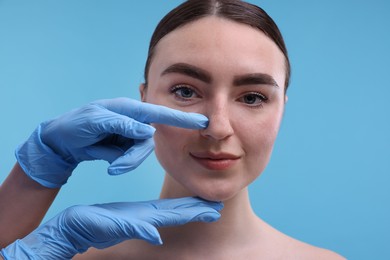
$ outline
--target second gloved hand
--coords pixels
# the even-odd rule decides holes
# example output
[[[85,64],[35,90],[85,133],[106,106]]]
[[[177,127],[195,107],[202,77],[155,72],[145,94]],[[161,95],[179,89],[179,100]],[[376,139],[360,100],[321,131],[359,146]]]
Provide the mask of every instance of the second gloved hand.
[[[166,124],[179,127],[195,129],[206,128],[208,120],[205,116],[193,113],[187,113],[161,106],[146,103],[126,98],[117,98],[97,101],[69,112],[54,119],[41,123],[27,141],[16,149],[16,156],[19,163],[28,176],[42,185],[51,188],[59,188],[65,183],[77,165],[82,161],[99,159],[108,161],[110,165],[108,169],[109,174],[115,175],[133,170],[152,152],[154,145],[152,138],[155,130],[149,123],[155,123]]]
[[[193,221],[212,222],[218,220],[220,216],[218,211],[222,209],[222,203],[206,201],[198,198],[187,197],[187,198],[157,200],[144,202],[128,202],[101,204],[89,206],[75,206],[69,208],[50,220],[22,239],[16,241],[1,251],[5,259],[71,259],[75,254],[85,252],[90,246],[101,249],[109,247],[129,239],[141,239],[160,246],[162,242],[157,227],[182,225]]]

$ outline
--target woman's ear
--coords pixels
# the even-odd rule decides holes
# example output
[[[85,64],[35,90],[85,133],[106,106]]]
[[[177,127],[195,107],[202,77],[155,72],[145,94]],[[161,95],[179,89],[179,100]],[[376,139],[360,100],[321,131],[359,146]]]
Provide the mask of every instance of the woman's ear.
[[[285,95],[285,105],[288,101],[288,97],[289,96]]]
[[[141,99],[142,102],[146,102],[146,96],[147,88],[145,83],[141,83],[143,84],[140,84],[139,88]]]

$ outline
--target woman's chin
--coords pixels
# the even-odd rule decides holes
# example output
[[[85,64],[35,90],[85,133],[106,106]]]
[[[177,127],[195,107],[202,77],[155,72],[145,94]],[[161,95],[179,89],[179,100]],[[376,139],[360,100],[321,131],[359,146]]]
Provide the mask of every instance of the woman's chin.
[[[230,200],[242,191],[246,186],[239,181],[228,179],[213,180],[207,179],[209,180],[195,180],[189,181],[187,178],[186,182],[182,180],[182,182],[178,182],[182,188],[182,191],[185,191],[185,193],[211,201],[223,201]]]
[[[234,190],[228,190],[215,189],[211,190],[205,190],[199,191],[195,193],[196,195],[197,196],[203,199],[210,201],[225,201],[230,199],[235,196],[238,192]]]
[[[230,200],[242,191],[246,186],[242,181],[236,179],[224,178],[215,179],[209,178],[184,178],[180,175],[178,176],[174,176],[167,174],[166,176],[162,194],[162,197],[184,197],[188,196],[199,197],[206,200],[211,201],[223,201]]]

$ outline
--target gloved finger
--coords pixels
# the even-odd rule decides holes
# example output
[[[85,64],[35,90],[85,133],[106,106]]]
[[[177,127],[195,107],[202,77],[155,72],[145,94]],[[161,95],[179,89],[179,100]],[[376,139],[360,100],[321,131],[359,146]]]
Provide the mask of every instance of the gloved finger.
[[[116,214],[117,212],[106,210],[104,204],[99,205],[83,206],[73,206],[67,209],[61,216],[63,220],[65,230],[66,230],[67,238],[72,244],[76,248],[77,252],[82,252],[91,246],[98,248],[105,248],[119,243],[127,239],[142,238],[154,244],[161,244],[161,239],[157,230],[148,223],[130,217],[126,214]]]
[[[107,161],[111,163],[121,156],[129,149],[134,145],[135,140],[128,138],[115,134],[111,134],[102,140],[90,146],[84,147],[79,151],[80,157],[79,161],[90,160],[103,160]]]
[[[119,175],[129,171],[133,170],[139,166],[150,154],[154,148],[154,144],[153,137],[145,140],[134,140],[134,145],[129,149],[121,156],[111,163],[111,164],[108,168],[108,173],[111,175]]]
[[[145,123],[156,123],[165,124],[178,127],[193,129],[199,129],[206,128],[208,124],[208,118],[201,114],[195,113],[190,113],[177,110],[169,108],[164,106],[152,104],[126,98],[118,98],[116,99],[110,99],[100,100],[93,103],[100,105],[106,108],[111,111],[124,115],[128,116],[138,121]]]
[[[110,145],[106,146],[100,145],[95,145],[84,148],[84,152],[88,155],[88,160],[103,160],[108,162],[111,163],[117,159],[121,156],[123,156],[124,152],[123,150],[116,146]]]
[[[129,239],[141,239],[146,241],[154,245],[162,245],[162,240],[158,231],[156,227],[148,223],[140,221],[136,221],[133,219],[116,219],[115,223],[113,222],[111,226],[104,230],[110,230],[108,237],[102,240],[95,237],[93,244],[93,246],[99,249],[103,249],[117,244]]]
[[[182,208],[167,210],[157,210],[149,220],[151,224],[157,227],[170,226],[182,225],[191,222],[213,222],[218,220],[221,216],[219,212],[209,207],[193,207],[191,208]]]
[[[107,110],[104,110],[100,116],[100,118],[94,119],[89,127],[96,134],[117,134],[128,138],[135,139],[144,139],[151,138],[155,131],[154,127],[123,115]]]
[[[75,211],[77,216],[71,218],[72,222],[81,216],[81,219],[88,218],[93,224],[85,225],[90,231],[82,236],[88,241],[92,241],[94,247],[102,249],[119,243],[128,239],[141,239],[146,241],[155,245],[161,245],[162,241],[158,230],[151,224],[140,219],[133,218],[127,210],[133,211],[138,209],[136,207],[132,208],[133,203],[127,203],[115,202],[117,203],[101,204],[97,204],[85,207],[86,206],[81,206],[71,207],[76,209]],[[81,207],[81,212],[76,211]],[[98,209],[103,209],[102,211]]]
[[[129,229],[130,232],[134,232],[131,238],[141,239],[146,241],[154,245],[162,245],[163,243],[160,235],[156,227],[148,223],[139,221],[134,222],[134,221],[128,225]]]

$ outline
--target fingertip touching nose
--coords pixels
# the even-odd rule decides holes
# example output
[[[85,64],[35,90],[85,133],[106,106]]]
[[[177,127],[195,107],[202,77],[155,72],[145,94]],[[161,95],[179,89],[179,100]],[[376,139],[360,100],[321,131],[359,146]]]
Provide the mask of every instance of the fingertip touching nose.
[[[230,119],[227,113],[218,112],[208,115],[206,114],[209,120],[208,119],[208,124],[207,128],[203,129],[200,130],[201,135],[209,139],[222,140],[227,138],[233,135],[234,134],[234,130],[231,123]]]

